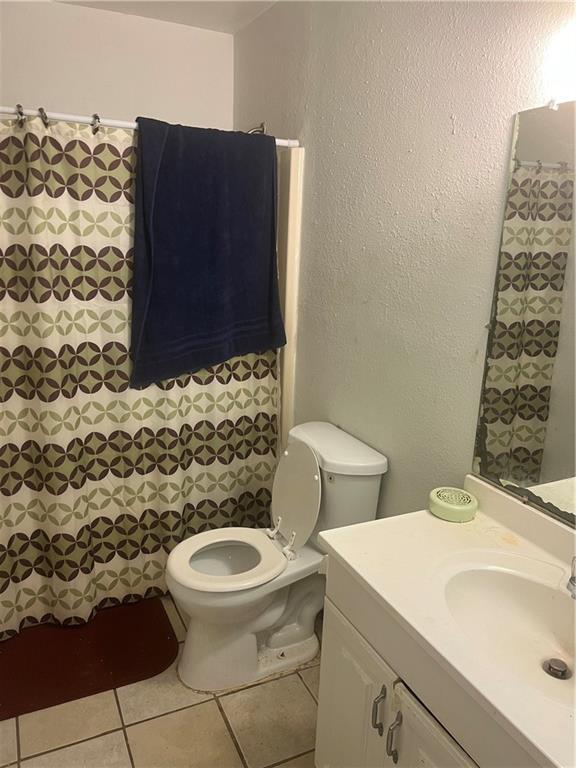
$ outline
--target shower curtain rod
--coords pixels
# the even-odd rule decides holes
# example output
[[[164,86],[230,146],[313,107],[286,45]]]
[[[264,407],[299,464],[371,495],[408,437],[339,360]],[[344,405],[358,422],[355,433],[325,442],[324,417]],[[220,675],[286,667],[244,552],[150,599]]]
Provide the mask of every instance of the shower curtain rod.
[[[572,166],[567,162],[561,162],[563,161],[555,162],[527,161],[516,159],[515,163],[517,167],[538,167],[544,169],[560,169],[565,168],[570,171],[573,170],[573,166]]]
[[[97,115],[88,116],[65,114],[67,113],[45,112],[43,108],[37,109],[19,109],[18,105],[15,107],[8,107],[0,106],[0,114],[25,117],[40,117],[46,124],[48,120],[82,123],[89,124],[96,128],[100,125],[116,128],[121,128],[131,130],[137,130],[137,123],[133,122],[101,118]],[[300,146],[299,140],[293,139],[286,139],[276,138],[276,146],[281,147],[296,148]]]

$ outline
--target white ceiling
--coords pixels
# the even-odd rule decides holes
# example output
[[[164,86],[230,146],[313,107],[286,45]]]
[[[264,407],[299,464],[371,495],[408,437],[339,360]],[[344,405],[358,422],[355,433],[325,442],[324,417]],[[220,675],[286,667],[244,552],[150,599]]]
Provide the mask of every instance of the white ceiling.
[[[274,0],[239,0],[232,2],[220,0],[91,0],[77,0],[71,4],[84,5],[95,8],[156,19],[233,34],[248,24],[274,4]]]

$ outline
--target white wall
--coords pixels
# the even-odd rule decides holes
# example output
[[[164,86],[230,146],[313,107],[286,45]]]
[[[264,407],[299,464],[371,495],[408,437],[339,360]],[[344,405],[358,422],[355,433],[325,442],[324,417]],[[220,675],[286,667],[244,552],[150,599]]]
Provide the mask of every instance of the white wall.
[[[42,106],[49,111],[88,114],[96,113],[111,118],[133,120],[139,115],[199,126],[231,129],[233,120],[233,37],[227,34],[103,10],[51,2],[0,2],[0,102],[4,105],[22,104],[31,108]]]
[[[391,458],[380,513],[393,514],[425,507],[429,489],[444,483],[459,484],[471,466],[486,339],[503,211],[513,114],[546,103],[551,97],[542,86],[540,66],[548,37],[570,18],[569,3],[278,3],[235,37],[235,126],[242,130],[265,119],[274,134],[302,139],[306,151],[299,347],[296,400],[298,420],[329,419],[386,453]]]

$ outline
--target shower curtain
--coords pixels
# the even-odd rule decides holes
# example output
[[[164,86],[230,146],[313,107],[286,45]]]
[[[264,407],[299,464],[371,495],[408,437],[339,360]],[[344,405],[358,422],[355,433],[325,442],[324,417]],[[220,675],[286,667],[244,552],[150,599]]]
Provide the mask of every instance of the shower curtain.
[[[0,641],[26,626],[40,622],[77,623],[87,620],[96,608],[164,593],[164,566],[169,550],[184,537],[202,530],[231,525],[267,525],[278,432],[278,389],[275,351],[250,355],[139,391],[129,389],[129,337],[135,132],[101,127],[94,136],[90,126],[60,122],[45,127],[40,119],[28,119],[20,129],[12,119],[0,123]]]
[[[538,481],[543,457],[555,356],[557,352],[566,266],[572,231],[573,175],[566,168],[546,169],[519,165],[512,174],[505,214],[481,408],[476,454],[482,475],[526,484]]]

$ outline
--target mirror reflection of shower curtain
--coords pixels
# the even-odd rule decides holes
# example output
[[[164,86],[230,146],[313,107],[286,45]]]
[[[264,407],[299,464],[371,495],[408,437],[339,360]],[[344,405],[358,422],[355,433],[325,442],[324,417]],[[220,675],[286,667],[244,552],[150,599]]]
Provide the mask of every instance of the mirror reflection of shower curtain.
[[[101,127],[95,136],[89,126],[53,121],[47,129],[37,117],[18,128],[13,120],[0,120],[0,495],[0,641],[28,625],[46,621],[74,624],[88,619],[95,608],[163,593],[166,554],[184,537],[206,529],[232,525],[267,526],[278,433],[278,392],[275,350],[232,359],[221,365],[138,391],[129,389],[129,328],[133,210],[132,195],[135,152],[133,131]]]
[[[539,481],[545,441],[555,357],[557,352],[562,308],[562,294],[572,231],[573,189],[573,173],[563,166],[551,169],[519,165],[511,176],[505,213],[491,326],[477,440],[476,459],[484,476],[526,484]]]

